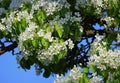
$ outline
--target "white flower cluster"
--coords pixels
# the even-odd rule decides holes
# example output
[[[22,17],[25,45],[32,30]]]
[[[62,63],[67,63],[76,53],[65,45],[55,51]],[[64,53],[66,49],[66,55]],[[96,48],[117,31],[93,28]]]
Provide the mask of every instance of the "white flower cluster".
[[[84,7],[94,5],[97,7],[99,6],[103,6],[103,2],[106,0],[76,0],[76,4],[75,7],[78,11],[79,10],[79,6],[82,5]]]
[[[32,0],[12,0],[9,6],[9,9],[11,9],[15,10],[21,7],[22,3],[24,2],[28,2],[32,3]],[[0,15],[4,14],[9,10],[5,10],[5,8],[0,8]],[[0,1],[1,3],[2,1],[3,0]]]
[[[82,20],[82,19],[79,12],[75,12],[73,16],[72,13],[73,12],[66,12],[65,15],[65,17],[63,18],[59,16],[59,15],[55,17],[53,21],[55,22],[59,22],[57,23],[61,25],[62,24],[67,24],[69,22],[81,22]]]
[[[89,4],[90,3],[86,0],[76,0],[75,8],[78,10],[79,10],[79,7],[80,5],[85,7],[85,6]]]
[[[106,16],[106,17],[101,18],[101,20],[107,21],[106,22],[106,23],[109,27],[111,25],[114,20],[114,18]]]
[[[29,11],[29,14],[27,10],[21,11],[17,11],[17,10],[13,12],[11,12],[9,16],[7,18],[3,18],[2,21],[3,24],[4,22],[7,31],[11,32],[12,30],[12,22],[14,22],[14,20],[19,21],[21,21],[22,18],[26,19],[26,21],[28,25],[28,27],[26,27],[25,31],[20,34],[18,38],[19,38],[18,41],[19,39],[18,46],[19,50],[20,50],[25,58],[26,58],[32,54],[32,52],[31,54],[28,50],[27,51],[23,45],[23,42],[27,40],[28,39],[33,39],[34,35],[35,34],[37,34],[33,31],[38,27],[34,22],[31,22],[31,20],[33,17],[34,12],[40,8],[42,8],[45,12],[46,10],[47,15],[49,15],[53,13],[55,11],[57,11],[63,8],[63,7],[65,8],[69,8],[70,6],[70,4],[65,0],[59,0],[55,1],[51,0],[38,0],[37,2],[32,4],[32,8],[30,12]],[[57,43],[50,46],[47,50],[43,49],[41,53],[41,51],[37,54],[42,55],[44,56],[40,57],[38,58],[40,59],[48,60],[47,59],[50,61],[46,61],[46,64],[50,62],[53,57],[52,55],[56,55],[61,51],[67,49],[66,44],[71,50],[74,46],[74,45],[72,41],[73,40],[68,39],[70,40],[68,40],[61,44]],[[53,39],[52,34],[51,32],[47,32],[47,33],[42,29],[40,29],[37,33],[38,36],[48,40],[50,42],[52,42],[54,38]],[[15,5],[15,2],[20,4],[23,2],[21,1],[17,1],[13,0],[12,4],[13,2]],[[77,16],[79,16],[79,14],[77,13],[74,14]],[[48,57],[51,57],[49,60]],[[73,18],[70,20],[74,20]],[[78,17],[74,18],[77,19],[77,18]]]
[[[11,12],[11,15],[10,13],[9,18],[4,18],[0,19],[3,21],[1,22],[5,24],[5,26],[6,30],[10,32],[12,31],[12,27],[11,29],[12,23],[13,21],[15,16],[15,12]]]
[[[91,3],[95,5],[96,6],[104,7],[103,6],[105,5],[103,3],[108,1],[110,0],[91,0]]]
[[[93,65],[102,70],[106,70],[108,67],[112,69],[116,69],[120,66],[119,62],[120,64],[120,50],[115,49],[114,51],[112,50],[108,50],[107,52],[106,48],[101,45],[97,42],[96,42],[92,44],[92,47],[94,48],[90,49],[94,51],[89,53],[91,54],[90,58],[90,62],[89,60],[88,65]],[[98,56],[97,54],[98,51]]]
[[[91,80],[90,78],[90,83],[102,83],[103,80],[102,77],[96,75],[96,73],[93,73]]]
[[[83,77],[83,73],[81,71],[79,67],[74,66],[73,69],[70,70],[70,73],[68,77],[64,77],[63,75],[59,76],[55,79],[54,83],[79,83],[79,78],[82,78]]]
[[[74,47],[74,44],[72,40],[70,39],[67,40],[67,44],[70,50],[71,49]]]
[[[97,32],[96,36],[95,34],[96,40],[94,41],[99,42],[106,36],[104,35],[99,35]]]
[[[24,57],[25,55],[25,58],[28,58],[26,57],[30,55],[30,54],[25,48],[23,45],[23,41],[27,40],[28,39],[33,39],[35,33],[34,30],[38,27],[35,23],[31,22],[28,24],[28,26],[24,32],[20,34],[18,40],[19,40],[18,44],[18,48],[22,53]]]
[[[96,13],[101,14],[102,12],[102,8],[105,8],[110,1],[112,2],[116,2],[118,0],[76,0],[75,8],[78,10],[80,10],[79,6],[80,8],[80,6],[85,8],[90,6],[94,6],[96,8],[95,12],[96,10]]]
[[[16,18],[13,18],[18,21],[19,21],[23,18],[25,18],[27,22],[31,21],[29,20],[33,18],[33,13],[31,11],[29,14],[27,10],[24,11],[19,11],[17,14]]]
[[[51,32],[45,33],[45,30],[41,29],[37,32],[37,33],[39,37],[42,37],[48,40],[50,41],[48,42],[52,42],[53,40],[52,33]]]
[[[19,21],[23,18],[25,18],[27,22],[27,24],[30,20],[31,19],[33,18],[33,14],[32,13],[28,13],[28,11],[26,10],[24,11],[17,11],[11,12],[8,18],[4,18],[0,19],[2,20],[2,23],[4,23],[7,31],[11,32],[12,30],[11,26],[12,28],[12,22],[15,20]]]
[[[41,6],[46,13],[46,15],[50,15],[54,13],[52,12],[58,11],[64,7],[67,8],[71,7],[70,6],[70,4],[65,0],[38,0],[35,5],[34,3],[32,6],[32,10],[38,10]]]
[[[73,41],[69,39],[64,42],[62,43],[57,43],[50,45],[48,49],[39,50],[37,58],[39,58],[37,59],[41,61],[42,60],[44,65],[50,65],[48,64],[53,63],[53,58],[54,56],[58,56],[58,54],[62,51],[68,50],[67,49],[67,45],[68,46],[70,50],[71,49],[74,47]],[[65,55],[62,55],[63,58]]]

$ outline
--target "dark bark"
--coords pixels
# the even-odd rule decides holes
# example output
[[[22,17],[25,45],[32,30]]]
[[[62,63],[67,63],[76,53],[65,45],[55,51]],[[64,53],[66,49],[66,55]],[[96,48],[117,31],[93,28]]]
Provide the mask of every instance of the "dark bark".
[[[18,45],[17,42],[14,42],[8,46],[1,45],[0,51],[0,55],[4,54],[6,52],[14,50]],[[1,43],[2,45],[2,42]]]

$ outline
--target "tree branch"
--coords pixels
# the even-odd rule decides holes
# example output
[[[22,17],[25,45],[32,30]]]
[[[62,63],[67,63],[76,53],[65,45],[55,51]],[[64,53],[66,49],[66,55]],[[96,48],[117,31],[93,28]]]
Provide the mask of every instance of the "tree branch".
[[[12,42],[14,43],[8,46],[4,47],[3,46],[0,50],[0,55],[4,54],[5,52],[14,50],[18,45],[17,42]]]

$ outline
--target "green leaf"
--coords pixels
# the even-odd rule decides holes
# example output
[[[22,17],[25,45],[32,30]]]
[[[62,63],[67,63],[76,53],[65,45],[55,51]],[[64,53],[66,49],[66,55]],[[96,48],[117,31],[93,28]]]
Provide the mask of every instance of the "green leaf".
[[[61,16],[64,16],[67,11],[68,13],[68,9],[66,8],[62,8],[62,10],[60,12]]]
[[[24,69],[30,69],[30,66],[29,61],[28,61],[23,58],[22,58],[20,62],[21,67]]]
[[[75,32],[75,36],[74,34],[75,39],[81,38],[80,37],[81,33],[79,29],[76,29]]]
[[[86,67],[84,68],[83,68],[85,73],[89,73],[89,69]]]
[[[63,56],[63,53],[59,53],[58,57],[59,61]]]
[[[106,83],[110,83],[109,78],[108,80],[107,78]]]
[[[40,15],[41,13],[41,17],[43,20],[47,17],[46,16],[45,12],[41,11]]]
[[[63,56],[63,54],[61,53],[57,54],[59,55],[54,55],[53,59],[54,57],[54,62],[57,63],[58,63]]]
[[[47,78],[49,77],[51,73],[49,71],[45,70],[45,72],[43,74],[44,77]]]
[[[84,79],[83,78],[79,78],[79,83],[84,83]]]
[[[96,67],[92,65],[91,64],[90,69],[93,71],[91,72],[95,72],[96,71]]]
[[[86,74],[83,74],[84,83],[89,83],[90,80],[89,79]]]
[[[49,46],[49,42],[43,38],[42,38],[41,42],[45,49],[47,49]]]
[[[3,35],[6,36],[9,34],[7,31],[3,31]]]
[[[65,28],[62,29],[64,29],[64,33],[63,33],[65,37],[69,37],[68,36],[70,33],[70,27],[68,25],[64,25]]]
[[[51,28],[51,26],[44,25],[46,26],[44,26],[46,31],[47,32],[51,32],[51,34],[54,30],[55,29]]]
[[[38,23],[40,23],[44,22],[44,20],[46,17],[45,12],[44,12],[39,9],[37,12],[36,17],[38,19]]]
[[[3,8],[8,9],[11,2],[11,0],[1,0],[0,3],[0,8]]]
[[[57,55],[54,55],[53,59],[54,57],[54,62],[57,63],[59,62],[58,56]]]
[[[19,33],[22,33],[23,31],[20,23],[19,25],[18,23]]]
[[[57,25],[56,23],[55,28],[57,32],[59,37],[61,38],[63,33],[62,30],[61,26],[60,28],[58,24]]]
[[[106,71],[102,71],[101,73],[104,78],[108,77],[108,72]]]
[[[26,20],[27,19],[21,19],[21,25],[24,30],[27,26],[26,21]]]
[[[33,41],[32,39],[32,43],[35,48],[37,48],[37,42],[35,39]]]

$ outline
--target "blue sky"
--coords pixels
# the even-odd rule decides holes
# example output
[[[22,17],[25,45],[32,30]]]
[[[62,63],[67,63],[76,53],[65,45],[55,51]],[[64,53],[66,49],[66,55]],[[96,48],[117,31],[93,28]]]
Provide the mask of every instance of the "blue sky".
[[[5,53],[4,55],[0,56],[0,83],[53,83],[54,79],[55,78],[51,76],[51,77],[46,79],[45,77],[44,79],[42,75],[38,76],[37,77],[33,66],[31,69],[32,70],[27,71],[22,70],[24,69],[18,68],[19,65],[17,64],[16,57],[14,56],[9,52]]]

